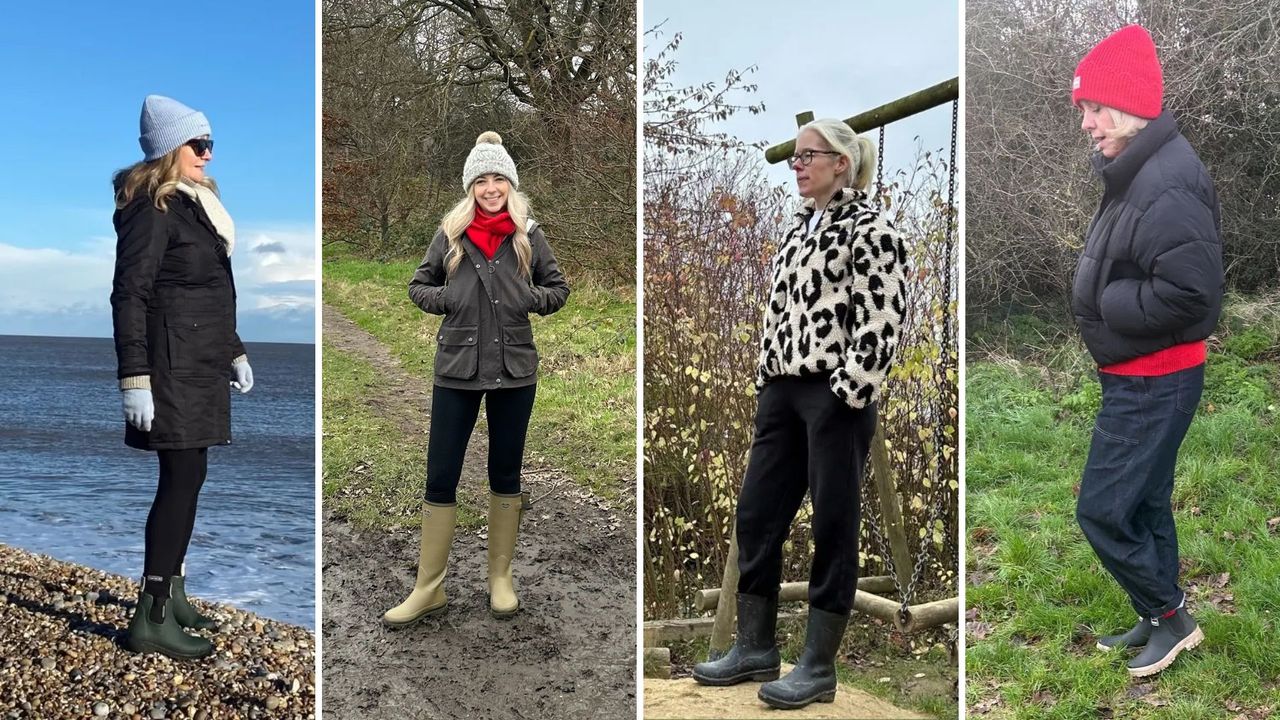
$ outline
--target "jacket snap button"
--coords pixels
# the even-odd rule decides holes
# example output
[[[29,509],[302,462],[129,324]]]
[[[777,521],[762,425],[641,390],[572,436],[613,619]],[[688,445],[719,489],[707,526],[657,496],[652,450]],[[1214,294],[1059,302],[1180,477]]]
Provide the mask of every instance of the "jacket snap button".
[[[468,337],[467,340],[468,344],[469,343],[473,341],[473,338],[472,337]]]
[[[494,271],[494,267],[493,265],[489,265],[488,268],[489,273],[493,273]]]
[[[475,264],[475,268],[478,269],[480,268],[480,264]]]
[[[493,302],[493,304],[498,304],[499,301],[496,299],[494,299]]]
[[[443,335],[439,335],[441,336],[438,336],[438,340],[443,340]]]
[[[499,378],[495,380],[497,384],[501,384],[502,381],[501,378]]]
[[[493,340],[494,343],[498,343],[500,339],[495,337]]]

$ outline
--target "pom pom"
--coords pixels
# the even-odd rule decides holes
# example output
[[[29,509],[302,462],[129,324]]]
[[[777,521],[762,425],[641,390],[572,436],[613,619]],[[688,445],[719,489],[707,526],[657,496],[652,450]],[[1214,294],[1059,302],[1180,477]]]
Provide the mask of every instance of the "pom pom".
[[[487,131],[478,136],[475,145],[488,144],[502,145],[502,138],[497,132],[491,131]]]

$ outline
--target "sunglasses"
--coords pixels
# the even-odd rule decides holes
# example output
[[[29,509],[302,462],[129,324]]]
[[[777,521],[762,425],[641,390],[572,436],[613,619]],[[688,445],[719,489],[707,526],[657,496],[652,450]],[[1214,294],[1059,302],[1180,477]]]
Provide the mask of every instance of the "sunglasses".
[[[204,138],[196,138],[185,143],[187,146],[191,147],[197,156],[202,156],[207,152],[213,151],[214,142],[212,139]]]

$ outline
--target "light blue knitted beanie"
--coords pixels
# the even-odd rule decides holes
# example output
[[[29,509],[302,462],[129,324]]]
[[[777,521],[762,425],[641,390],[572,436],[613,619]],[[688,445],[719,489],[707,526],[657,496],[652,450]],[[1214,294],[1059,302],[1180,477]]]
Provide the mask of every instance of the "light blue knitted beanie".
[[[210,124],[203,114],[173,99],[159,95],[150,95],[144,100],[140,121],[140,144],[147,161],[155,160],[171,152],[191,139],[211,134]]]

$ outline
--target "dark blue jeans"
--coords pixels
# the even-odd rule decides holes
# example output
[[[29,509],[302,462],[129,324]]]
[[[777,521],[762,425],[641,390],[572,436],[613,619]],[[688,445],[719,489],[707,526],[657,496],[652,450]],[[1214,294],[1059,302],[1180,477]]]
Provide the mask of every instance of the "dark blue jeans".
[[[826,377],[783,377],[768,382],[759,395],[753,442],[736,513],[738,546],[739,592],[772,598],[779,593],[784,545],[807,490],[813,504],[812,529],[814,548],[809,583],[810,605],[828,612],[847,615],[851,609],[857,581],[861,481],[877,419],[875,402],[862,409],[852,409],[833,393]]]
[[[1179,566],[1177,535],[1171,504],[1176,458],[1204,388],[1204,364],[1157,378],[1099,374],[1102,388],[1102,407],[1097,416],[1090,449],[1079,492],[1076,516],[1080,527],[1106,569],[1126,591],[1135,610],[1143,617],[1157,616],[1178,607],[1184,595],[1178,584]]]

